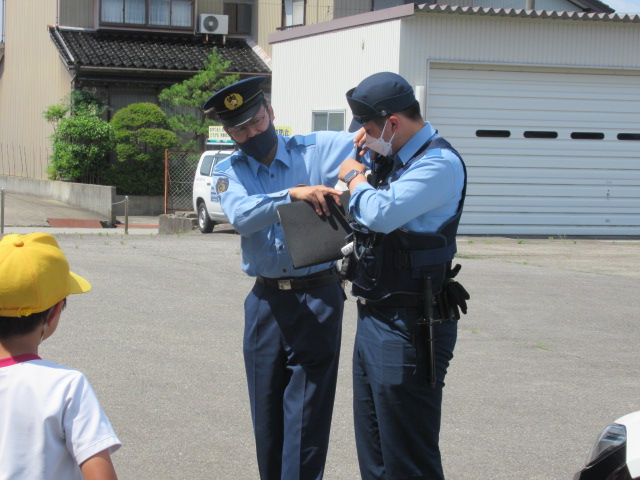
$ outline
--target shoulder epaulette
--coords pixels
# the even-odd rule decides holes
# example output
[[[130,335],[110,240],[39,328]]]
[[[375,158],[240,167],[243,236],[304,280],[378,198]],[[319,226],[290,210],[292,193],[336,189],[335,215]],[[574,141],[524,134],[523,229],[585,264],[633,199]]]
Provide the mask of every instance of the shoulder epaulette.
[[[217,163],[214,170],[224,171],[228,169],[236,162],[240,160],[247,159],[244,153],[238,150],[236,150],[231,154]]]
[[[233,157],[236,155],[230,155],[230,156],[220,161],[216,164],[215,169],[222,171],[226,170],[230,167],[233,162]]]
[[[296,135],[290,138],[287,142],[286,147],[290,150],[298,146],[307,146],[316,144],[316,133],[305,135]]]

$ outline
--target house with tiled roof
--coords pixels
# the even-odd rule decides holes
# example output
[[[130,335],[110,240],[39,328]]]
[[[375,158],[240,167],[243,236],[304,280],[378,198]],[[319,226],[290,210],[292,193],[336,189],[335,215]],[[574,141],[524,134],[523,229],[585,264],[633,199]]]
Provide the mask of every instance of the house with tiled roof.
[[[95,87],[111,108],[109,115],[128,104],[145,101],[158,103],[157,95],[164,88],[192,76],[203,67],[205,60],[214,46],[222,58],[230,62],[229,73],[238,73],[242,77],[265,75],[268,79],[265,92],[270,96],[272,69],[270,35],[278,32],[284,35],[298,28],[410,3],[405,0],[0,0],[3,11],[0,40],[0,175],[12,175],[44,179],[51,147],[49,138],[54,128],[42,118],[42,112],[49,106],[57,103],[74,89]],[[567,11],[609,13],[612,9],[597,0],[536,0],[548,9]],[[309,67],[318,58],[331,58],[336,52],[318,48],[286,60],[297,69]],[[505,0],[451,0],[450,4],[484,6],[497,4]]]

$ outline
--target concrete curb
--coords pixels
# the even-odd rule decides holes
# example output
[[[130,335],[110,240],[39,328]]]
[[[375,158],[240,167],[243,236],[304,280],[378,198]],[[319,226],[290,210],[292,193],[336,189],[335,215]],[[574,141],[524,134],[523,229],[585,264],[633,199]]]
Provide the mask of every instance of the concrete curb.
[[[198,228],[197,217],[194,213],[181,213],[179,214],[164,214],[159,216],[159,234],[173,234],[188,233]]]

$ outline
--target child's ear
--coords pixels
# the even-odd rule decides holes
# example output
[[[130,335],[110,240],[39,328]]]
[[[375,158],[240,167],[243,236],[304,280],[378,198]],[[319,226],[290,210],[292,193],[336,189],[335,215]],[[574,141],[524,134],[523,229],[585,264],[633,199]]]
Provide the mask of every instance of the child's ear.
[[[55,317],[59,317],[61,313],[64,306],[65,300],[66,299],[63,299],[55,305],[48,318],[47,321],[49,321]]]
[[[64,306],[65,300],[63,299],[53,307],[46,319],[47,328],[44,336],[43,340],[50,337],[53,334],[57,327],[62,310]]]

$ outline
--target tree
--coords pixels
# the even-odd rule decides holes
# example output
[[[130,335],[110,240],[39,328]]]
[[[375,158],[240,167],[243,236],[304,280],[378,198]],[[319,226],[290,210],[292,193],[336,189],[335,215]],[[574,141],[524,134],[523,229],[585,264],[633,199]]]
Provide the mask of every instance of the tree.
[[[104,112],[107,107],[95,97],[95,90],[78,90],[73,92],[58,104],[50,106],[43,112],[43,117],[48,121],[54,124],[54,132],[52,136],[53,149],[50,164],[47,170],[48,177],[53,180],[60,179],[84,183],[99,183],[108,166],[108,156],[113,144],[112,127],[98,116]]]
[[[112,164],[107,176],[109,183],[116,186],[118,193],[134,195],[161,195],[164,190],[164,151],[179,144],[177,135],[169,130],[170,126],[166,115],[157,105],[150,103],[136,103],[117,111],[110,123],[113,129],[117,162]]]
[[[201,150],[208,135],[209,126],[214,125],[214,121],[205,117],[201,111],[202,106],[208,97],[222,88],[238,80],[239,76],[235,74],[229,75],[225,73],[231,62],[222,60],[215,47],[205,63],[204,68],[192,77],[163,90],[159,95],[159,100],[168,102],[172,107],[179,107],[182,113],[168,115],[170,127],[173,131],[183,132],[191,136],[189,141],[182,147],[186,150]]]

